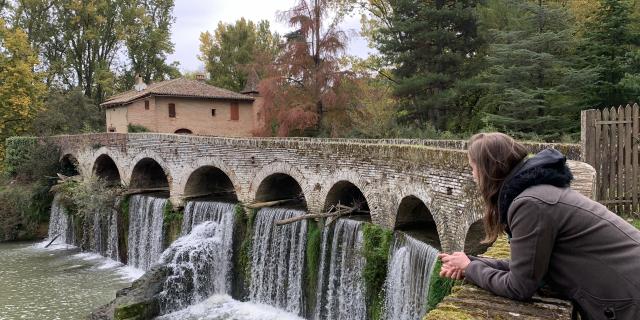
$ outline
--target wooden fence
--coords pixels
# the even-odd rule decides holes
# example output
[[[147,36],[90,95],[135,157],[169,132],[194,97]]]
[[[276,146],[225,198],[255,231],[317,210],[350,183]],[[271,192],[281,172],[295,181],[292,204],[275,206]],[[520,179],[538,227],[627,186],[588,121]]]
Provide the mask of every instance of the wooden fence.
[[[582,148],[583,160],[593,166],[597,170],[596,183],[596,199],[620,215],[631,215],[640,216],[640,132],[640,107],[636,105],[600,110],[583,110],[581,115],[582,137]]]

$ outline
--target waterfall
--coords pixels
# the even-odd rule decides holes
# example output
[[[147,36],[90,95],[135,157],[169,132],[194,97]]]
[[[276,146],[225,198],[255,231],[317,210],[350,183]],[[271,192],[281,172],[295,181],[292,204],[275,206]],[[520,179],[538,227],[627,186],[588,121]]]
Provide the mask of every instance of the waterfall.
[[[438,251],[434,248],[405,234],[396,232],[394,244],[388,266],[388,274],[385,286],[386,293],[385,306],[385,319],[392,320],[417,320],[422,318],[426,312],[427,303],[431,273],[437,259]]]
[[[48,235],[48,239],[53,240],[57,235],[56,243],[65,244],[74,244],[73,220],[68,214],[66,209],[60,202],[60,198],[57,194],[52,202],[51,209],[49,226]]]
[[[235,204],[230,203],[203,201],[191,201],[186,204],[184,211],[183,220],[181,231],[181,235],[188,235],[195,226],[205,221],[214,221],[221,223],[223,219],[233,219],[228,217],[229,214],[233,215],[235,208]],[[230,237],[228,241],[231,241]]]
[[[250,301],[265,303],[300,315],[303,311],[302,279],[304,266],[307,224],[305,220],[281,226],[275,226],[275,221],[305,214],[300,210],[277,208],[263,208],[256,215],[252,245],[252,266],[250,292]]]
[[[363,279],[363,272],[365,261],[361,251],[363,243],[363,234],[361,230],[362,222],[348,219],[339,219],[332,230],[324,228],[322,242],[322,255],[319,272],[319,283],[316,306],[313,319],[318,320],[328,319],[345,320],[355,320],[366,319],[365,287]],[[330,241],[331,251],[327,252]]]
[[[203,301],[213,294],[228,294],[231,290],[231,277],[233,245],[234,205],[229,203],[211,202],[188,202],[185,208],[183,219],[182,236],[172,244],[162,255],[160,259],[161,263],[166,264],[170,271],[170,275],[164,284],[163,290],[160,295],[161,303],[161,313],[164,314],[181,309],[189,305]]]
[[[128,264],[140,269],[147,270],[157,262],[162,252],[163,244],[163,218],[164,209],[167,199],[140,195],[135,195],[130,198],[129,211],[128,257]]]

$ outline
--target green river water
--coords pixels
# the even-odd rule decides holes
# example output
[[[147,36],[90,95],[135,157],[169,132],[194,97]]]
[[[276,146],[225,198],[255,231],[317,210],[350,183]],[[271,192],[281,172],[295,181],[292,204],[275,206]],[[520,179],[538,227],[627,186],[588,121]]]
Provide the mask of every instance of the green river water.
[[[131,280],[125,270],[114,262],[99,258],[95,255],[79,254],[77,250],[60,250],[43,249],[43,244],[27,243],[0,243],[0,320],[26,319],[33,320],[63,320],[84,319],[91,310],[108,302],[114,298],[116,291],[129,285]]]

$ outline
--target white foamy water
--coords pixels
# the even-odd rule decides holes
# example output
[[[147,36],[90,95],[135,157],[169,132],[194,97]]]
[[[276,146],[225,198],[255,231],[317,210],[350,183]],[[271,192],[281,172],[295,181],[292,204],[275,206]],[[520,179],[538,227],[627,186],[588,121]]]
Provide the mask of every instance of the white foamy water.
[[[161,313],[167,313],[204,300],[214,294],[225,294],[231,292],[231,276],[233,245],[233,233],[234,217],[233,206],[227,203],[209,202],[190,203],[185,207],[185,226],[189,227],[190,233],[179,238],[165,251],[160,259],[161,263],[166,264],[170,270],[170,275],[166,281],[160,295],[161,303]],[[192,223],[197,223],[198,220],[206,220],[192,228]]]
[[[229,295],[214,295],[200,303],[179,311],[161,316],[156,318],[156,320],[305,320],[296,315],[268,305],[249,302],[242,302],[234,300]]]
[[[385,285],[386,294],[384,319],[391,320],[421,320],[427,310],[426,310],[431,274],[439,252],[434,248],[403,233],[396,232],[394,244],[388,266],[388,273]]]
[[[302,314],[303,310],[302,276],[304,269],[304,265],[307,225],[306,220],[280,226],[275,225],[276,221],[302,215],[305,211],[280,208],[263,208],[257,214],[255,219],[254,232],[252,243],[252,261],[250,295],[250,301],[264,303],[286,310],[295,314]]]
[[[318,320],[362,320],[366,319],[365,287],[363,277],[363,272],[365,260],[361,253],[363,242],[363,235],[361,228],[362,222],[348,219],[338,219],[333,229],[327,228],[323,229],[322,250],[322,256],[319,271],[317,301],[313,319]],[[329,244],[331,245],[330,252],[327,252]]]

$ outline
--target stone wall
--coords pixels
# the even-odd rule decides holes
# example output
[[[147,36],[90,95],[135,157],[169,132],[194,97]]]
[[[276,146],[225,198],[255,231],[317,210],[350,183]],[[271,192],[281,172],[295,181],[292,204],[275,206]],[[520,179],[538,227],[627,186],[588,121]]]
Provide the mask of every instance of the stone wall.
[[[197,169],[204,166],[213,166],[223,171],[232,182],[238,199],[243,202],[252,202],[261,183],[272,174],[282,173],[293,177],[301,187],[310,212],[319,212],[323,210],[330,188],[340,181],[349,181],[363,193],[369,205],[372,222],[393,229],[400,204],[404,197],[414,196],[424,203],[434,218],[443,250],[462,249],[467,228],[481,217],[476,202],[468,200],[477,198],[465,151],[459,150],[434,148],[421,145],[399,145],[343,141],[317,141],[304,139],[296,140],[226,138],[161,134],[130,134],[104,133],[70,136],[59,136],[51,138],[64,149],[63,155],[70,154],[79,161],[79,171],[84,175],[93,174],[95,159],[104,154],[113,159],[124,184],[129,186],[136,163],[146,158],[152,159],[162,167],[169,183],[171,201],[178,206],[182,204],[185,188],[191,174]]]

